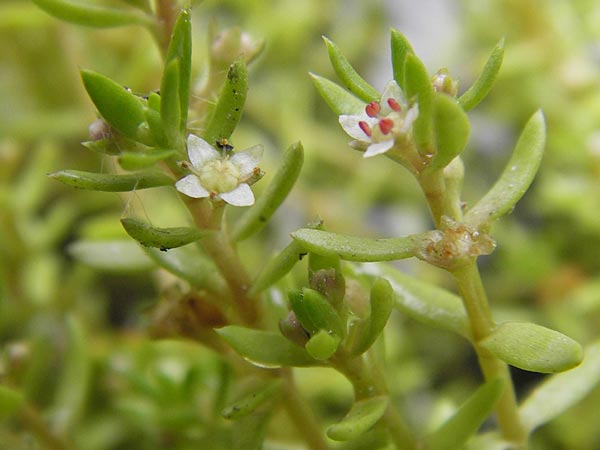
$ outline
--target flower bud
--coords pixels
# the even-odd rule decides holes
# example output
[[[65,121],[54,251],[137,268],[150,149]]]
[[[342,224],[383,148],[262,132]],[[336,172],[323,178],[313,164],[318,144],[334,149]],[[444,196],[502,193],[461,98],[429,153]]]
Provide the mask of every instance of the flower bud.
[[[302,326],[298,320],[295,313],[292,311],[290,311],[287,317],[279,321],[279,328],[283,336],[295,344],[301,347],[305,346],[309,339],[309,334]]]
[[[445,93],[453,97],[456,97],[458,90],[458,82],[452,79],[449,74],[447,68],[441,68],[432,78],[432,83],[435,91]]]

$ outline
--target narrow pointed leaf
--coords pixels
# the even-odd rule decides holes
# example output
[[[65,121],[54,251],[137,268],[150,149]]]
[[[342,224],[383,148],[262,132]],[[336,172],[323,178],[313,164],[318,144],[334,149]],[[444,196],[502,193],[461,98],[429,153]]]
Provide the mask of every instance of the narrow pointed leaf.
[[[504,38],[502,38],[495,47],[489,57],[480,75],[470,88],[460,96],[459,103],[466,112],[478,105],[489,93],[496,79],[498,73],[502,64],[504,53]]]
[[[136,170],[149,167],[159,162],[170,158],[178,154],[173,150],[160,150],[153,152],[123,152],[119,155],[118,160],[121,167],[127,170]]]
[[[0,385],[0,419],[8,418],[16,413],[20,410],[24,403],[24,397],[23,393],[15,389],[6,386]]]
[[[273,368],[279,367],[294,366],[301,367],[319,365],[318,361],[313,358],[302,348],[294,344],[278,333],[252,329],[239,326],[232,325],[215,330],[238,354],[250,362],[260,367]]]
[[[567,372],[555,375],[543,381],[525,400],[520,408],[520,416],[527,429],[531,431],[555,418],[586,397],[600,382],[600,340],[585,348],[585,358],[580,366]]]
[[[323,77],[311,73],[310,75],[318,92],[333,112],[338,115],[347,114],[359,114],[363,112],[365,107],[365,103],[337,84]]]
[[[221,91],[219,98],[208,123],[203,138],[212,145],[219,139],[228,139],[235,129],[241,117],[246,98],[248,87],[248,74],[246,65],[243,59],[240,58],[232,63],[229,68],[224,86]]]
[[[271,380],[265,384],[262,388],[248,394],[223,409],[221,413],[222,417],[231,420],[236,420],[246,416],[255,412],[257,408],[276,395],[279,391],[281,387],[281,380]]]
[[[532,323],[518,322],[506,322],[497,327],[490,335],[480,342],[480,345],[507,363],[524,370],[543,373],[552,373],[566,371],[580,364],[583,357],[583,350],[577,342],[559,332]]]
[[[346,333],[345,325],[337,312],[325,297],[315,290],[309,288],[305,288],[301,291],[294,291],[290,292],[290,305],[302,327],[312,335],[316,334],[321,330],[325,330],[338,337],[343,338]]]
[[[277,209],[284,201],[294,185],[300,173],[302,167],[304,155],[302,143],[298,142],[289,147],[284,155],[282,164],[269,185],[258,199],[253,207],[249,209],[237,222],[232,232],[233,239],[236,241],[245,239],[257,232],[265,226]]]
[[[362,400],[355,402],[348,414],[339,422],[329,427],[326,434],[332,439],[338,441],[346,441],[354,439],[358,437],[373,427],[383,416],[389,404],[389,399],[385,396],[379,396]]]
[[[144,105],[141,99],[116,82],[105,76],[89,70],[82,70],[81,75],[85,88],[92,101],[103,118],[108,123],[118,131],[128,138],[135,140],[139,139],[139,127],[145,120],[144,109]]]
[[[339,346],[340,341],[340,337],[329,333],[325,330],[320,330],[314,335],[313,335],[305,345],[305,348],[309,355],[318,360],[323,361],[332,357],[336,352]]]
[[[403,90],[405,90],[405,68],[406,58],[409,53],[414,53],[411,45],[404,35],[397,30],[393,29],[391,31],[391,52],[393,71],[394,79]]]
[[[502,394],[505,385],[501,379],[493,379],[488,381],[476,390],[466,402],[462,404],[456,412],[437,430],[432,434],[425,438],[425,444],[424,448],[428,450],[457,450],[461,449],[469,438],[476,433],[479,428],[492,412],[496,403]]]
[[[234,422],[232,429],[232,449],[257,450],[264,450],[264,442],[272,412],[273,411],[261,411],[254,414],[246,416]]]
[[[370,295],[370,315],[365,321],[356,325],[356,334],[352,337],[354,338],[350,349],[350,353],[355,356],[362,354],[370,348],[382,332],[391,314],[395,300],[394,292],[390,283],[385,278],[378,278],[373,285]]]
[[[182,227],[160,228],[154,227],[147,223],[133,218],[122,218],[121,223],[126,232],[134,239],[144,246],[157,248],[164,250],[180,247],[203,238],[214,231],[211,230],[203,230],[191,227]]]
[[[184,134],[187,127],[187,120],[190,90],[192,46],[191,35],[191,15],[189,9],[185,8],[181,11],[174,26],[173,33],[169,45],[165,61],[167,65],[174,60],[178,60],[179,70],[178,78],[179,84],[178,92],[179,102],[180,132]]]
[[[89,172],[74,170],[62,170],[57,172],[51,173],[48,176],[70,186],[81,189],[109,192],[125,192],[129,191],[156,187],[173,185],[173,180],[163,172],[155,171],[137,172],[128,174],[118,175]]]
[[[477,228],[481,225],[489,223],[510,211],[525,193],[531,184],[542,160],[546,135],[544,117],[541,111],[537,111],[527,123],[517,143],[514,151],[499,179],[483,198],[465,215],[465,222]]]
[[[160,108],[158,111],[153,108],[148,107],[144,109],[144,117],[148,127],[150,133],[154,140],[159,146],[164,148],[169,146],[165,128],[162,118],[161,119]]]
[[[327,48],[330,61],[337,75],[343,83],[354,95],[368,103],[379,99],[380,95],[378,91],[361,77],[351,65],[347,59],[342,53],[340,49],[330,40],[323,36]]]
[[[344,260],[368,262],[397,260],[412,257],[417,250],[422,238],[418,235],[401,238],[376,239],[355,237],[318,230],[303,228],[291,234],[293,238],[301,243],[307,250],[327,256],[336,256]]]
[[[409,100],[415,100],[418,104],[419,114],[413,125],[414,138],[420,152],[424,154],[433,154],[433,107],[434,91],[430,76],[424,64],[416,55],[410,53],[406,55],[405,68],[405,78],[404,80],[406,93]]]
[[[68,253],[80,262],[94,269],[102,271],[120,273],[125,273],[148,270],[155,268],[155,264],[140,248],[138,244],[128,239],[121,240],[79,241],[72,243],[68,248]]]
[[[277,255],[268,262],[258,276],[251,289],[250,294],[252,296],[261,292],[275,283],[289,272],[306,254],[301,244],[297,241],[293,241]]]
[[[179,148],[183,145],[184,139],[181,130],[180,91],[179,59],[174,59],[166,64],[161,83],[161,105],[160,114],[164,132],[167,139],[167,143],[170,148]]]
[[[153,27],[155,23],[151,17],[138,11],[134,11],[121,9],[104,7],[82,3],[64,0],[33,0],[34,3],[49,14],[61,20],[79,25],[98,28],[109,28],[135,24],[149,27]]]
[[[445,94],[436,94],[434,97],[434,124],[436,148],[436,152],[431,164],[431,168],[440,169],[446,167],[454,158],[460,154],[466,145],[469,137],[470,126],[468,118],[455,99]]]

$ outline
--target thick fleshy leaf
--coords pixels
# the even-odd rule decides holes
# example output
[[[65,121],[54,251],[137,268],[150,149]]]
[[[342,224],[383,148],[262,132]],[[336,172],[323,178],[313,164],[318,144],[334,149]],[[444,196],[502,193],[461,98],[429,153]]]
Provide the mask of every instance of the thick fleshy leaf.
[[[379,396],[365,399],[355,402],[346,416],[339,422],[329,427],[326,434],[332,439],[338,441],[346,441],[354,439],[358,437],[373,427],[383,416],[389,404],[389,398],[386,396]]]
[[[433,109],[434,89],[428,72],[422,61],[412,53],[406,55],[405,68],[405,77],[404,81],[406,94],[409,101],[414,100],[418,103],[419,114],[413,125],[413,132],[415,141],[419,150],[423,154],[433,154]]]
[[[268,382],[258,390],[254,390],[223,409],[221,413],[222,417],[231,420],[236,420],[246,416],[255,412],[257,408],[276,395],[279,391],[281,387],[281,380],[277,379]]]
[[[512,443],[503,439],[499,432],[495,431],[490,432],[486,432],[478,434],[471,439],[466,443],[465,450],[509,450],[514,448]]]
[[[589,392],[600,383],[600,340],[585,348],[585,358],[580,366],[567,372],[555,375],[545,380],[525,399],[520,408],[520,416],[527,429],[531,431],[555,418],[587,396]]]
[[[368,103],[379,99],[380,95],[377,90],[363,79],[350,64],[346,57],[342,53],[340,49],[331,41],[323,36],[327,48],[330,61],[337,75],[346,87],[359,98]]]
[[[203,230],[191,227],[182,227],[160,228],[154,227],[147,223],[133,218],[122,218],[121,223],[126,232],[134,239],[144,246],[157,248],[164,250],[180,247],[203,238],[213,232],[212,230]]]
[[[245,239],[262,229],[285,199],[294,185],[299,175],[303,163],[304,153],[302,143],[298,142],[289,147],[284,155],[282,164],[272,180],[265,190],[256,202],[253,208],[249,209],[236,223],[232,233],[233,240],[237,241]]]
[[[241,58],[232,63],[228,71],[226,80],[220,94],[219,98],[206,127],[203,138],[212,145],[219,140],[229,138],[235,129],[241,117],[246,98],[248,87],[248,73],[245,61]]]
[[[181,128],[181,112],[180,95],[179,91],[180,87],[179,59],[174,59],[166,64],[161,82],[161,104],[160,114],[164,132],[167,139],[167,143],[170,148],[182,148],[184,141]]]
[[[258,276],[250,291],[250,295],[252,296],[261,292],[276,282],[289,272],[306,254],[305,250],[298,241],[293,241],[278,254],[268,262]]]
[[[395,301],[394,292],[390,283],[385,278],[378,278],[371,289],[370,298],[370,314],[368,318],[355,324],[352,330],[355,332],[350,335],[349,341],[351,342],[349,352],[353,355],[360,355],[369,349],[382,332],[391,314]]]
[[[295,313],[298,320],[306,331],[313,335],[323,330],[341,338],[345,337],[346,331],[345,324],[335,309],[324,296],[317,291],[309,288],[290,292],[289,296],[291,308]]]
[[[511,365],[524,370],[543,373],[552,373],[566,371],[580,364],[583,357],[583,350],[577,342],[561,333],[536,324],[523,322],[506,322],[497,327],[489,336],[482,340],[479,344],[500,359]]]
[[[216,332],[239,354],[249,362],[260,367],[269,368],[292,366],[302,367],[319,365],[319,362],[313,358],[302,348],[294,344],[278,333],[252,329],[244,327],[231,325],[216,330]]]
[[[534,178],[542,159],[545,143],[546,134],[544,117],[542,111],[537,111],[526,124],[509,161],[499,179],[481,200],[466,213],[464,221],[477,228],[483,224],[487,224],[510,211],[528,189]]]
[[[314,335],[313,335],[305,345],[305,348],[309,355],[318,360],[324,361],[333,356],[339,347],[340,339],[338,336],[331,334],[325,330],[320,330]]]
[[[6,386],[0,385],[0,419],[7,418],[16,413],[17,413],[24,403],[24,397],[23,393],[15,389]]]
[[[404,35],[397,30],[393,29],[391,31],[391,52],[393,71],[394,79],[403,90],[405,90],[405,68],[406,58],[409,53],[414,53],[411,45]]]
[[[343,235],[326,231],[303,228],[296,231],[291,234],[293,238],[301,243],[303,247],[310,251],[328,256],[336,256],[344,260],[368,262],[397,260],[412,257],[418,251],[419,245],[424,237],[420,235],[410,236],[403,238],[374,239]]]
[[[77,241],[68,246],[68,253],[80,262],[94,269],[109,272],[123,273],[148,270],[156,267],[153,262],[140,248],[138,244],[128,239],[121,240],[79,241]]]
[[[160,161],[166,160],[178,154],[173,150],[158,150],[160,151],[146,152],[122,152],[118,158],[119,163],[125,170],[136,170],[149,167]]]
[[[135,24],[153,27],[155,23],[151,16],[136,11],[104,7],[89,4],[63,0],[33,0],[34,3],[49,14],[64,21],[85,26],[99,28],[109,28]]]
[[[187,127],[187,120],[190,90],[192,46],[191,33],[191,15],[189,9],[185,8],[181,11],[174,26],[172,35],[165,60],[165,67],[174,60],[178,61],[179,70],[178,77],[179,85],[178,90],[178,94],[180,105],[180,132],[184,134]],[[161,87],[161,94],[163,93]]]
[[[138,140],[142,137],[139,131],[139,126],[145,122],[144,105],[142,99],[133,94],[124,87],[105,76],[89,70],[82,70],[81,75],[86,91],[99,112],[106,122],[125,136],[134,140]]]
[[[433,433],[424,439],[425,444],[424,448],[428,450],[457,450],[461,449],[469,438],[476,433],[479,428],[492,412],[496,403],[502,394],[505,385],[501,379],[493,379],[488,381],[477,389],[442,426]]]
[[[157,248],[143,248],[146,253],[156,264],[180,278],[189,282],[192,286],[205,289],[216,294],[222,295],[222,293],[227,291],[227,285],[214,264],[207,256],[200,252],[197,246],[193,245],[182,246],[166,252],[161,251]]]
[[[81,189],[109,192],[124,192],[163,186],[173,185],[173,181],[166,173],[159,171],[141,171],[128,174],[118,175],[80,171],[76,170],[62,170],[48,174],[48,176],[70,186]]]
[[[491,89],[496,79],[498,73],[502,64],[504,53],[504,38],[502,38],[495,47],[489,57],[479,77],[467,91],[462,94],[458,100],[464,110],[468,111],[478,105],[487,95]]]
[[[364,102],[337,84],[323,77],[310,73],[310,75],[318,92],[333,112],[338,115],[354,115],[363,113],[366,106]]]
[[[431,168],[440,169],[446,167],[453,159],[461,153],[468,141],[470,128],[468,117],[455,99],[445,94],[441,93],[434,96],[434,127],[436,147],[436,152],[431,163]]]

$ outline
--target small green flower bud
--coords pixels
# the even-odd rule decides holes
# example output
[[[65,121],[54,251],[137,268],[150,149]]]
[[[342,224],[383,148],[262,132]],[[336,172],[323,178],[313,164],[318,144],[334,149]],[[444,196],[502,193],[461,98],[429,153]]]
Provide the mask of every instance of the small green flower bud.
[[[458,90],[458,81],[452,79],[449,74],[447,68],[441,68],[432,78],[432,83],[435,91],[445,93],[453,97],[456,97]]]
[[[292,311],[290,311],[287,317],[279,321],[279,328],[283,336],[284,336],[293,343],[303,348],[308,341],[310,337],[308,332],[304,329],[298,320],[295,313]]]
[[[334,269],[320,269],[310,275],[310,287],[323,294],[336,309],[339,310],[343,302],[345,293],[345,279],[341,272]]]

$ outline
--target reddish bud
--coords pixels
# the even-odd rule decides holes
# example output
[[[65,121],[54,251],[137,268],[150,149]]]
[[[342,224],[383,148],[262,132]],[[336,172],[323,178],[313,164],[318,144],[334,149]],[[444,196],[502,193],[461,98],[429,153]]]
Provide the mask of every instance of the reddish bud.
[[[373,101],[366,106],[365,110],[366,114],[370,117],[376,117],[379,113],[381,109],[380,104],[375,101]]]
[[[372,132],[371,128],[368,123],[364,121],[360,121],[358,124],[358,125],[365,134],[369,137],[373,136],[372,135]]]
[[[384,118],[379,121],[379,127],[382,133],[385,135],[389,134],[392,131],[394,124],[393,120],[388,118]]]
[[[398,112],[401,111],[401,106],[395,99],[391,98],[390,97],[387,101],[388,106],[394,111]]]

